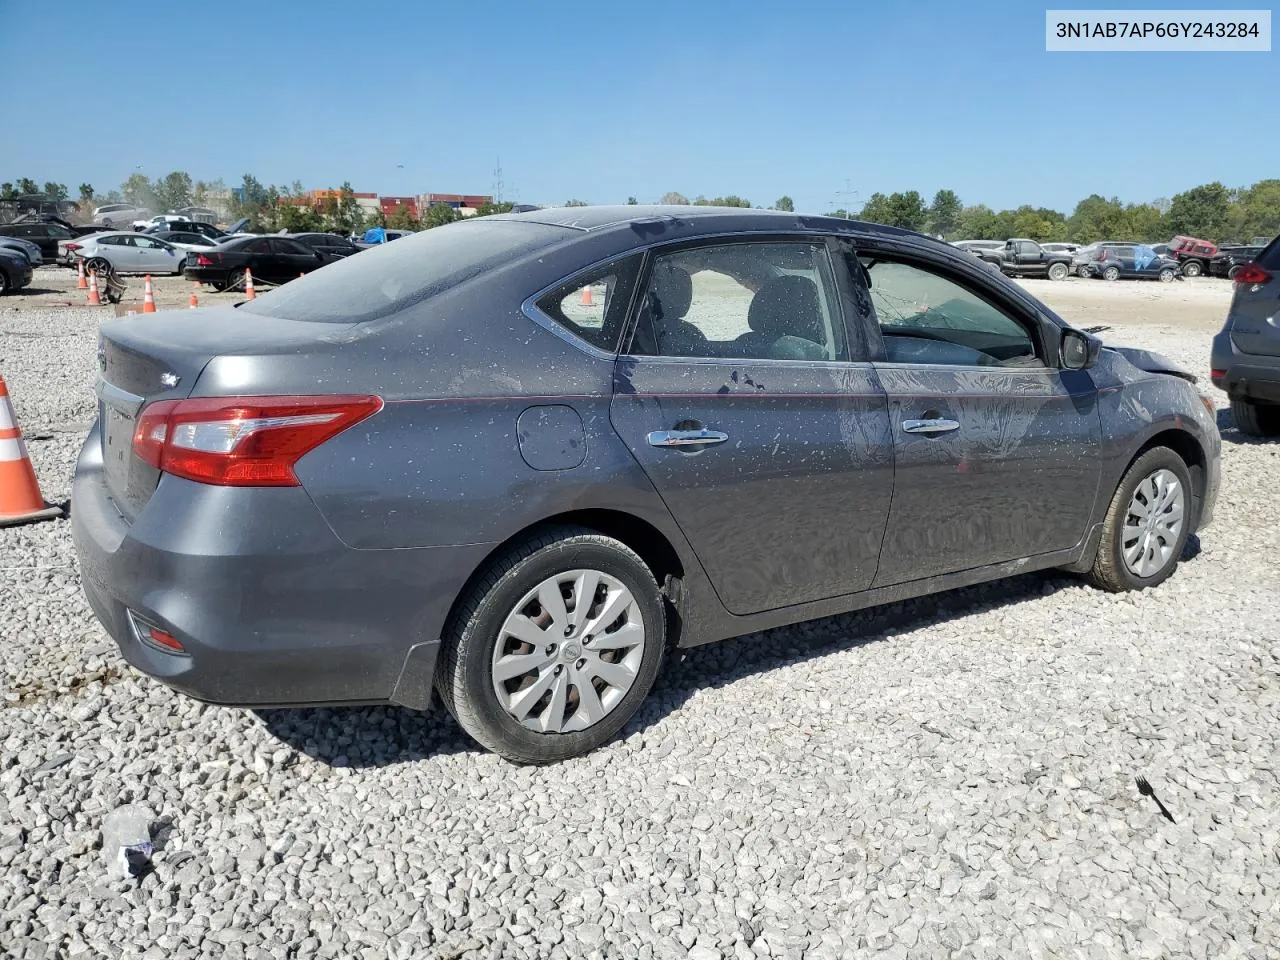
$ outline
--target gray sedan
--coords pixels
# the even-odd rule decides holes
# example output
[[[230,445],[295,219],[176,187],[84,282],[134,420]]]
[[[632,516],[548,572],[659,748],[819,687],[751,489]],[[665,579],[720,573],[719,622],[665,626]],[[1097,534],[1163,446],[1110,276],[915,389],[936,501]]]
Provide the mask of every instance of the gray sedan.
[[[43,257],[40,247],[31,241],[18,237],[0,236],[0,247],[17,251],[23,254],[31,266],[38,266],[43,264]]]
[[[62,244],[61,247],[85,261],[86,270],[104,272],[108,265],[119,274],[176,274],[182,272],[187,252],[155,237],[133,232],[116,231],[93,234]]]
[[[204,311],[198,325],[170,313],[102,324],[98,419],[81,452],[73,490],[72,526],[88,600],[132,665],[205,702],[254,706],[380,702],[426,709],[435,694],[477,742],[519,763],[559,761],[603,744],[632,718],[670,650],[1034,570],[1064,568],[1111,592],[1155,587],[1175,572],[1189,535],[1210,523],[1218,490],[1220,440],[1211,407],[1187,375],[1152,353],[1104,346],[963,251],[894,227],[755,210],[626,207],[557,209],[476,219],[424,232],[327,266],[247,303]]]

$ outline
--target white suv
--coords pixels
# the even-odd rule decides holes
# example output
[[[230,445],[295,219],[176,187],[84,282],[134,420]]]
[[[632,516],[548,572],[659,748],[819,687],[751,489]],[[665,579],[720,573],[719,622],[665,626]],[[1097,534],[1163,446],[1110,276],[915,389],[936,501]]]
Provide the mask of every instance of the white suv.
[[[150,217],[152,211],[146,208],[127,203],[115,203],[101,206],[93,210],[93,222],[109,229],[114,228],[122,228],[140,218]]]

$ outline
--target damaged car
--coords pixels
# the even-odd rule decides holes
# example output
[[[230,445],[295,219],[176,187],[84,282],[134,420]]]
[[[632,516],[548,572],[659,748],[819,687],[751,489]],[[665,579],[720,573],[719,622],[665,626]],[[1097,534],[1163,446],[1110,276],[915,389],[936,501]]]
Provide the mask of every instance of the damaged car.
[[[1212,408],[1189,375],[1156,355],[1106,346],[964,251],[909,230],[765,210],[629,206],[550,209],[480,218],[422,232],[329,265],[246,303],[203,310],[197,325],[181,310],[103,322],[98,357],[98,415],[77,462],[71,518],[85,591],[95,612],[133,666],[204,702],[253,707],[355,703],[442,704],[478,743],[518,763],[561,761],[605,744],[632,719],[673,650],[1036,570],[1072,570],[1106,591],[1152,589],[1175,573],[1189,536],[1210,524],[1219,485],[1220,440]]]

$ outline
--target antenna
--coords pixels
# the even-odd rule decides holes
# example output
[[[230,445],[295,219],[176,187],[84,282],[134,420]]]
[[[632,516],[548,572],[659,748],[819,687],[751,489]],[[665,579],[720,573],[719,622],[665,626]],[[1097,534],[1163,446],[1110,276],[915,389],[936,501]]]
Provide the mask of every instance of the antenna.
[[[503,198],[503,190],[504,184],[502,179],[503,175],[500,158],[498,158],[493,173],[493,185],[492,190],[494,203],[501,203]]]
[[[857,211],[853,210],[855,200],[859,197],[860,192],[851,188],[851,178],[846,178],[844,182],[845,184],[845,189],[836,191],[836,198],[832,205],[837,208],[844,207],[851,219]],[[840,198],[844,198],[843,203]]]

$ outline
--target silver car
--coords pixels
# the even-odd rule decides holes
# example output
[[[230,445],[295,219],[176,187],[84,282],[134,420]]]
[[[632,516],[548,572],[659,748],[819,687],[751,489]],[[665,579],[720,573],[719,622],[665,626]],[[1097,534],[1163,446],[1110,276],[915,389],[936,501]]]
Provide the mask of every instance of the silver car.
[[[145,234],[117,231],[89,235],[66,244],[65,248],[84,260],[87,270],[105,272],[108,265],[114,272],[124,274],[181,274],[187,253],[162,240]]]
[[[100,224],[107,229],[128,226],[135,220],[148,218],[153,214],[150,209],[129,203],[115,203],[101,206],[93,210],[92,221],[96,224]]]

